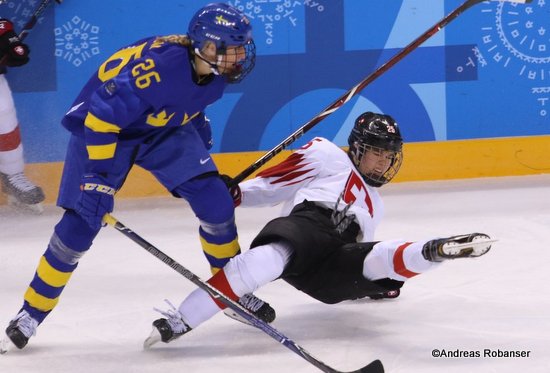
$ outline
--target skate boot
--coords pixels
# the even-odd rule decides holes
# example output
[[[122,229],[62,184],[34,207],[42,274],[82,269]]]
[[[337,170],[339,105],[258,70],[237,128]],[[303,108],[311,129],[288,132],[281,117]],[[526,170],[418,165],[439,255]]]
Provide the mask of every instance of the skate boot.
[[[429,241],[425,244],[422,250],[422,255],[426,260],[434,262],[439,262],[450,259],[476,257],[486,254],[490,249],[492,243],[497,240],[491,240],[488,235],[481,233],[470,233],[472,234],[459,235],[446,238],[442,238]]]
[[[9,340],[5,338],[0,342],[0,353],[4,354],[8,350],[10,340],[18,349],[23,349],[27,344],[30,337],[36,334],[36,330],[38,326],[38,322],[30,316],[28,312],[22,309],[13,320],[11,320],[6,330],[6,336]]]
[[[164,301],[171,307],[168,311],[164,311],[154,308],[158,312],[167,317],[165,318],[161,318],[156,320],[152,323],[153,329],[149,337],[145,340],[143,345],[145,349],[149,348],[153,345],[161,341],[165,343],[168,343],[180,337],[191,330],[193,329],[187,325],[183,319],[183,317],[179,310],[175,308],[173,304],[167,300]]]
[[[8,201],[10,205],[37,213],[41,213],[43,210],[42,202],[44,201],[45,197],[43,190],[38,186],[34,184],[21,172],[11,175],[0,173],[0,178],[2,185],[2,190],[8,197]]]
[[[238,301],[239,304],[259,319],[269,324],[275,320],[276,316],[275,310],[267,303],[252,294],[244,294]],[[224,312],[227,316],[234,319],[247,324],[251,324],[247,320],[242,317],[230,308],[226,308]]]

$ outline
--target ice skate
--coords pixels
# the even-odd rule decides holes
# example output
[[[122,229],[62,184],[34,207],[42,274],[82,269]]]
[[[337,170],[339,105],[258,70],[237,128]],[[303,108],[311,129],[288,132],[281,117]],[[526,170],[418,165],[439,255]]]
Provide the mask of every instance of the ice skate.
[[[8,204],[20,210],[39,214],[43,212],[43,207],[42,202],[44,201],[45,197],[43,190],[38,186],[34,184],[21,172],[11,175],[0,173],[0,178],[2,185],[2,190],[7,196],[8,200]]]
[[[174,307],[172,303],[167,300],[164,301],[171,307],[166,312],[155,308],[155,310],[165,316],[167,318],[161,318],[156,320],[152,323],[153,329],[150,335],[143,343],[143,347],[147,349],[159,342],[168,343],[180,337],[191,330],[193,329],[187,325],[183,319],[182,314]]]
[[[38,326],[38,322],[30,316],[28,312],[22,309],[13,320],[11,320],[6,330],[6,336],[0,343],[0,353],[6,353],[10,348],[13,343],[17,348],[22,349],[26,346],[30,337],[36,334],[36,330]]]
[[[422,252],[425,259],[434,262],[440,262],[445,260],[461,258],[478,257],[487,253],[490,249],[492,243],[497,241],[491,239],[488,235],[481,233],[472,233],[470,234],[460,235],[428,241],[424,246]]]
[[[238,301],[238,303],[259,319],[269,324],[275,320],[276,316],[275,310],[267,303],[252,294],[244,294]],[[248,321],[229,308],[225,308],[224,312],[227,316],[236,320],[242,322],[246,324],[250,324]]]

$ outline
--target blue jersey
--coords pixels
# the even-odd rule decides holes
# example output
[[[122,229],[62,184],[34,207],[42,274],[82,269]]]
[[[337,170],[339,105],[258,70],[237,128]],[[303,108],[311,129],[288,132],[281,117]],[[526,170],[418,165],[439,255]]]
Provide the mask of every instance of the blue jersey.
[[[185,126],[203,126],[205,121],[204,109],[221,97],[226,85],[225,78],[215,75],[207,85],[198,85],[193,79],[194,72],[188,47],[164,38],[151,37],[119,50],[104,62],[84,87],[61,123],[75,135],[84,138],[88,155],[87,172],[110,172],[117,147],[128,145],[135,145],[174,127]]]

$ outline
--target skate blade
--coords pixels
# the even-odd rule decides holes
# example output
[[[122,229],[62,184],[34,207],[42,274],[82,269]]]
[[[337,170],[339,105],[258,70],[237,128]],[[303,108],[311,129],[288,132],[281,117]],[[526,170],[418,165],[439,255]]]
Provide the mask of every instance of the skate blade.
[[[483,255],[487,253],[490,249],[492,244],[498,241],[497,239],[479,239],[474,241],[466,243],[458,244],[451,242],[447,243],[443,245],[443,251],[448,255],[460,257],[461,254],[467,250],[471,250],[473,253],[467,256],[472,257],[478,257]]]
[[[14,347],[14,345],[9,338],[10,337],[4,336],[0,341],[0,355],[6,354],[9,351]]]
[[[148,349],[152,347],[155,344],[161,341],[161,336],[157,329],[153,327],[151,334],[147,337],[143,343],[143,347],[144,349]]]
[[[8,205],[20,212],[25,213],[29,213],[33,214],[38,215],[42,214],[44,210],[44,207],[42,203],[32,204],[25,204],[18,200],[14,197],[10,195],[9,194],[7,198],[8,204]]]
[[[244,324],[254,326],[250,322],[237,313],[231,309],[229,308],[227,308],[223,310],[223,313],[228,317],[238,321]]]

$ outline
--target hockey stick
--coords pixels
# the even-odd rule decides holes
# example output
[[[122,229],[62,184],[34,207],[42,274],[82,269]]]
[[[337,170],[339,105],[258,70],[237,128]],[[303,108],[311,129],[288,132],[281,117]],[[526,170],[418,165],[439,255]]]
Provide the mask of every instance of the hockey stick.
[[[53,0],[43,0],[37,7],[29,19],[26,23],[21,31],[18,36],[21,41],[25,39],[31,30],[37,23],[40,16],[52,1]],[[0,61],[0,65],[3,66],[6,55]],[[60,4],[62,0],[54,0],[59,4]]]
[[[52,1],[53,0],[43,0],[38,6],[33,13],[19,34],[19,38],[22,42],[26,38],[30,31],[35,26],[38,21],[38,19],[43,12]],[[61,3],[61,0],[54,0],[59,4]]]
[[[235,302],[174,260],[136,233],[124,225],[111,215],[105,214],[103,221],[110,225],[146,250],[158,259],[182,275],[203,290],[208,292],[212,296],[226,305],[253,326],[259,329],[322,371],[329,373],[343,373],[332,368],[316,358],[296,343],[266,323],[256,317],[250,313],[239,304]],[[351,373],[383,373],[384,369],[380,360],[375,360],[363,368],[350,372]]]
[[[238,184],[264,165],[276,155],[286,148],[328,116],[337,110],[359,93],[367,86],[396,64],[402,59],[431,37],[450,23],[465,11],[478,3],[492,1],[499,1],[517,3],[529,3],[533,0],[466,0],[464,3],[450,13],[396,54],[372,73],[331,104],[320,113],[302,126],[285,139],[279,144],[269,151],[230,181],[230,186],[234,186]]]

